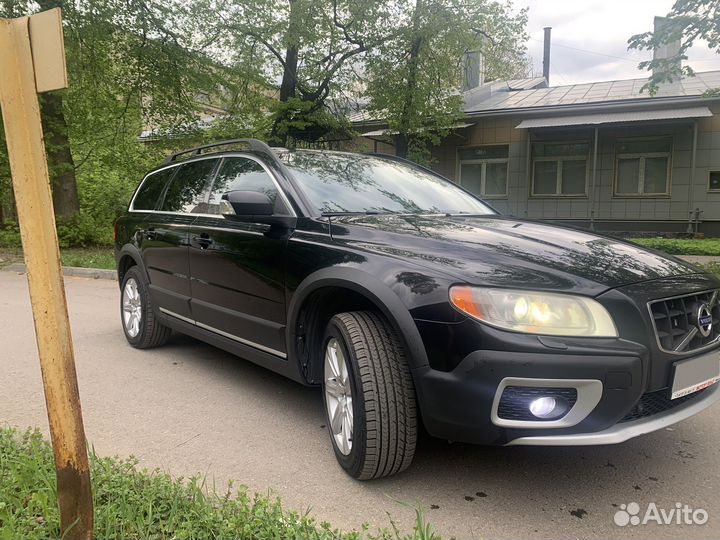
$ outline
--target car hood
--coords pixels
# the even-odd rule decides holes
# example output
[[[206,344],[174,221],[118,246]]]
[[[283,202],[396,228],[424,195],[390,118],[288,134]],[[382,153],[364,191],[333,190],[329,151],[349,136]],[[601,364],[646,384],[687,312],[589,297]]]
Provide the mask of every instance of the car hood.
[[[496,216],[477,217],[407,216],[399,215],[333,216],[331,231],[334,240],[362,250],[391,255],[426,266],[430,266],[470,283],[541,290],[570,290],[583,294],[596,295],[610,288],[664,277],[700,273],[698,269],[678,259],[613,238],[569,228],[533,221]]]

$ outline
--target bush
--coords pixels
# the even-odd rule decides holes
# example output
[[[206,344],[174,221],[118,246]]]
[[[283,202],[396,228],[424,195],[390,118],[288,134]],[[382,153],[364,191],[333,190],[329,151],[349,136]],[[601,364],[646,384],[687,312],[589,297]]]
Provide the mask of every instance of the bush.
[[[15,223],[6,223],[4,228],[0,228],[0,248],[17,248],[21,247],[21,238],[18,225]]]
[[[176,478],[159,471],[138,470],[136,459],[102,458],[90,453],[94,506],[94,534],[96,538],[150,539],[223,538],[253,539],[258,538],[312,538],[317,539],[360,538],[360,532],[342,533],[324,522],[319,524],[309,515],[283,510],[280,499],[258,494],[250,495],[244,486],[232,493],[232,484],[222,496],[207,491],[203,480],[198,476],[187,479]],[[38,431],[26,431],[23,435],[7,427],[0,430],[0,538],[16,538],[33,539],[60,537],[56,484],[52,450]],[[418,511],[414,532],[408,538],[434,538],[431,527],[424,523],[422,513]],[[391,533],[383,529],[375,538],[400,538],[396,529]]]

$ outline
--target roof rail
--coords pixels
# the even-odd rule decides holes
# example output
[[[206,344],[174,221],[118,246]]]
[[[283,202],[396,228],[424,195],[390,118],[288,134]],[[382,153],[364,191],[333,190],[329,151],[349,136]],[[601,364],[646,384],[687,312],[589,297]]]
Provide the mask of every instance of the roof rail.
[[[187,154],[191,157],[202,155],[204,150],[218,147],[234,145],[245,145],[248,150],[271,154],[272,156],[272,149],[264,142],[257,139],[249,138],[243,139],[235,139],[222,141],[192,148],[175,153],[167,157],[164,162],[165,164],[177,162],[179,157]]]

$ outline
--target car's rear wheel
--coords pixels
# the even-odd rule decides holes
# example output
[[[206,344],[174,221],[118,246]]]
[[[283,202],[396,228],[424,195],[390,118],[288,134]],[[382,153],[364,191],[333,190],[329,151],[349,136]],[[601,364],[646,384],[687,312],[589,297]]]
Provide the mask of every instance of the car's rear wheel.
[[[337,314],[329,322],[323,342],[323,390],[328,429],[338,462],[348,474],[358,479],[366,480],[395,474],[409,467],[414,454],[417,436],[416,404],[412,378],[404,349],[395,331],[385,319],[375,312],[361,311]]]
[[[121,291],[121,320],[124,333],[129,344],[136,348],[142,349],[156,347],[164,345],[172,331],[157,320],[150,300],[147,282],[137,267],[131,267],[124,276]]]

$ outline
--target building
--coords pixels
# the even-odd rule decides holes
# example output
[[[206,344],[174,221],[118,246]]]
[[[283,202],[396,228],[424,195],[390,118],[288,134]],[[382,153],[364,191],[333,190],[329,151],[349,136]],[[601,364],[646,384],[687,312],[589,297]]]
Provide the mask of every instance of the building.
[[[662,86],[654,97],[642,89],[648,79],[621,80],[562,86],[548,86],[546,77],[485,83],[464,92],[464,121],[432,151],[435,170],[487,200],[502,213],[520,217],[548,220],[600,230],[622,232],[687,232],[694,229],[709,236],[720,236],[720,97],[706,97],[707,91],[720,88],[720,71],[711,71]],[[354,124],[374,151],[393,153],[392,138],[381,122],[358,118]]]

